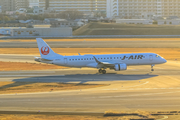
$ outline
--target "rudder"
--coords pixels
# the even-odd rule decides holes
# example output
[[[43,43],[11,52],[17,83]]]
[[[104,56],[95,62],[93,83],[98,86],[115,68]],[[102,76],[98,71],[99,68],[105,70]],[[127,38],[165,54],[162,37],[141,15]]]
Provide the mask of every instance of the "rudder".
[[[36,38],[37,43],[41,57],[44,58],[49,58],[51,57],[62,56],[58,54],[53,51],[45,41],[41,38]]]

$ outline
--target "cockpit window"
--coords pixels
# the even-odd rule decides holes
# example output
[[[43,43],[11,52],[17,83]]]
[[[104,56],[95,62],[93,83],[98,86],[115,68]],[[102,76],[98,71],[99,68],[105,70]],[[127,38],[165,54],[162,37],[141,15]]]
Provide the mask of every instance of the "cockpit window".
[[[161,57],[158,55],[156,55],[156,57]]]

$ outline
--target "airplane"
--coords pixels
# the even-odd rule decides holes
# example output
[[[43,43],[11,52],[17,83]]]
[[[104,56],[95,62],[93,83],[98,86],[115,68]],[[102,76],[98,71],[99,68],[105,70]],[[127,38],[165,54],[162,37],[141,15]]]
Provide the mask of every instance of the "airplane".
[[[41,57],[35,57],[35,61],[44,63],[57,65],[60,66],[73,67],[80,68],[84,67],[95,68],[99,69],[98,73],[106,74],[106,69],[112,69],[116,71],[122,71],[127,70],[127,66],[140,65],[151,65],[151,71],[154,71],[153,66],[155,66],[155,64],[162,64],[167,62],[165,59],[157,54],[153,53],[138,53],[118,54],[113,54],[93,55],[90,54],[86,55],[79,55],[81,54],[74,56],[63,56],[54,52],[45,41],[41,38],[36,38],[37,43]]]

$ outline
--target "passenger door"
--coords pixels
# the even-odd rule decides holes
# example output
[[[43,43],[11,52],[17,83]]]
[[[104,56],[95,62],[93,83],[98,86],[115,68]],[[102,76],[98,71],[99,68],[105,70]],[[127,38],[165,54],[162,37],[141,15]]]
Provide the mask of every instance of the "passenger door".
[[[67,58],[64,58],[64,64],[67,65],[68,63],[68,62]]]
[[[152,61],[153,61],[153,55],[149,55],[149,60]]]

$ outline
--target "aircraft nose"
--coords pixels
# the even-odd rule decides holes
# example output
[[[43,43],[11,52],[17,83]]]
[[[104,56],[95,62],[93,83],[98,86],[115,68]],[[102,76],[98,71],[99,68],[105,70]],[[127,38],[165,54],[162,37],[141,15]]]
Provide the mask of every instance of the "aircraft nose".
[[[163,59],[163,63],[166,63],[168,61],[165,59]]]

